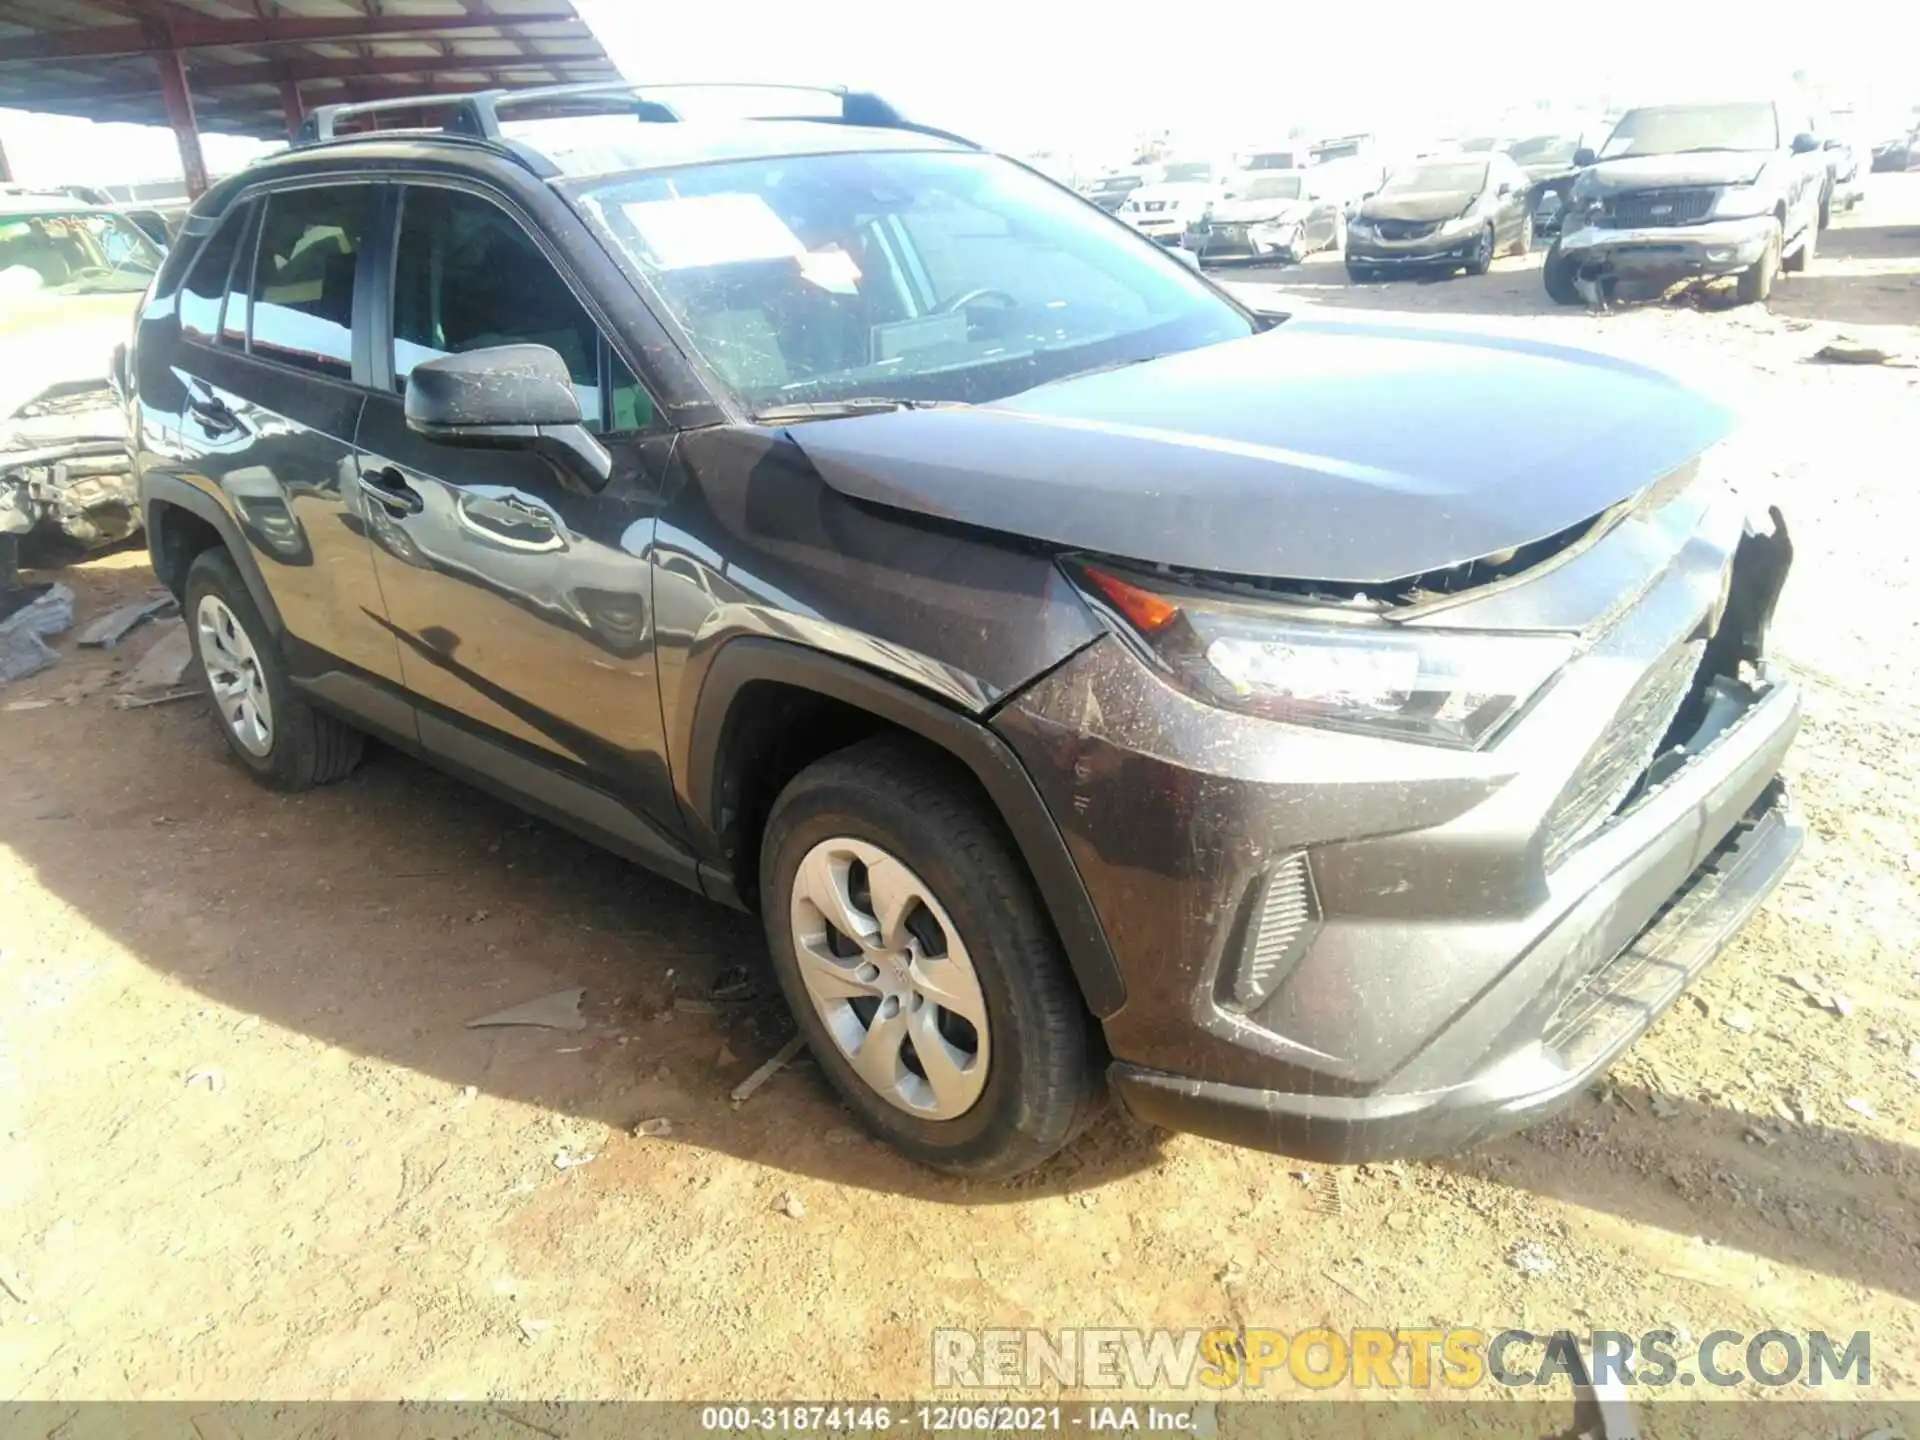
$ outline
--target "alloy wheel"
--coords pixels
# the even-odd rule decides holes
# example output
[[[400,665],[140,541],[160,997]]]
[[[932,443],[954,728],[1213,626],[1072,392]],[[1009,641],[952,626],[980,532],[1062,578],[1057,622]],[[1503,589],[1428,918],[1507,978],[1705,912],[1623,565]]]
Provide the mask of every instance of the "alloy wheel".
[[[255,646],[230,607],[215,594],[201,597],[195,616],[198,651],[215,703],[223,720],[236,741],[251,755],[266,757],[273,745],[273,716],[270,695]]]
[[[808,996],[832,1040],[864,1082],[891,1105],[923,1119],[950,1120],[970,1110],[985,1088],[990,1060],[990,1037],[983,991],[966,947],[939,899],[913,870],[875,844],[850,837],[833,837],[812,847],[797,868],[790,903],[793,951]]]

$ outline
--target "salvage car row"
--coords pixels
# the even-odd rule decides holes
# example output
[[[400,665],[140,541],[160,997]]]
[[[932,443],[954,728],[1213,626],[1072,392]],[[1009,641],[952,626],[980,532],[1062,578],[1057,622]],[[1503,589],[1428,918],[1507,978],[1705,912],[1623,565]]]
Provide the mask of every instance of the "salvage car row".
[[[1349,276],[1359,284],[1401,274],[1485,273],[1500,253],[1526,254],[1539,236],[1550,240],[1542,271],[1547,295],[1558,304],[1593,303],[1631,286],[1659,288],[1689,278],[1735,277],[1741,301],[1763,301],[1780,275],[1805,269],[1834,213],[1859,203],[1865,175],[1893,152],[1861,142],[1845,123],[1791,95],[1636,106],[1621,113],[1591,148],[1580,136],[1544,135],[1516,142],[1478,136],[1388,164],[1351,136],[1338,161],[1329,161],[1325,144],[1237,158],[1232,168],[1191,160],[1104,178],[1083,191],[1149,238],[1207,261],[1295,262],[1325,248],[1343,252]]]

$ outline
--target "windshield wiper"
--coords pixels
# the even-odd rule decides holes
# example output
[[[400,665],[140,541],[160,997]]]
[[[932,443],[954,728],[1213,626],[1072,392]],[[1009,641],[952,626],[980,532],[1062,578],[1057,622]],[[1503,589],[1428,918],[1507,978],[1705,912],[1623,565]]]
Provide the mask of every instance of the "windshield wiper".
[[[797,402],[766,407],[753,412],[753,418],[760,422],[777,423],[877,414],[900,410],[923,410],[964,407],[966,402],[946,400],[920,400],[870,396],[827,401]]]

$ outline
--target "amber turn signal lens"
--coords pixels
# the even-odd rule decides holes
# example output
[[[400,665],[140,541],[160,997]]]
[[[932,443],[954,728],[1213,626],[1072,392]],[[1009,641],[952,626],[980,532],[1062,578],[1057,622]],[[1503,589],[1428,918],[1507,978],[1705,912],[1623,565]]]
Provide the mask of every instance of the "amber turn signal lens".
[[[1170,626],[1180,614],[1179,608],[1161,597],[1105,571],[1092,567],[1084,567],[1082,574],[1137,630],[1150,636]]]

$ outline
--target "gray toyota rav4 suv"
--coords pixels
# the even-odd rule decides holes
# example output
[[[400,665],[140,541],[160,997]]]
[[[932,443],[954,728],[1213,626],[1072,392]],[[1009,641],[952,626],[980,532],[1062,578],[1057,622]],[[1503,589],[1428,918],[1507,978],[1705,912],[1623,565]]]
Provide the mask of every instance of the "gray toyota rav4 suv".
[[[1665,1010],[1771,890],[1801,842],[1777,772],[1799,721],[1796,690],[1768,669],[1764,639],[1791,553],[1779,514],[1749,517],[1720,475],[1727,414],[1650,369],[1532,341],[1258,314],[1070,191],[856,91],[776,100],[777,118],[684,119],[670,90],[592,87],[319,112],[303,143],[218,185],[197,204],[143,306],[130,356],[133,437],[154,566],[183,604],[223,735],[241,766],[294,790],[346,776],[369,734],[464,776],[722,903],[762,915],[776,976],[819,1065],[866,1126],[921,1161],[977,1177],[1017,1173],[1068,1142],[1105,1083],[1142,1120],[1329,1161],[1442,1151],[1523,1124],[1569,1098]],[[434,128],[347,134],[355,124],[426,119]]]

